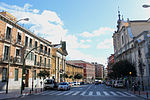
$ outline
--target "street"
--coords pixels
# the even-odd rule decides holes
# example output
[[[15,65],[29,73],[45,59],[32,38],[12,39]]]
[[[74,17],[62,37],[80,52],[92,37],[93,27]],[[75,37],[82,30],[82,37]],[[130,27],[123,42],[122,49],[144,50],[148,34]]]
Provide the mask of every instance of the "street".
[[[134,95],[127,92],[126,90],[122,89],[118,89],[106,86],[102,84],[98,85],[90,84],[91,85],[87,85],[75,86],[70,89],[72,90],[64,91],[50,90],[44,91],[40,93],[35,94],[27,96],[24,96],[20,98],[17,98],[17,100],[50,100],[48,99],[55,100],[121,100],[119,99],[126,100],[142,100],[141,98],[137,97]],[[10,99],[13,100],[15,99]]]

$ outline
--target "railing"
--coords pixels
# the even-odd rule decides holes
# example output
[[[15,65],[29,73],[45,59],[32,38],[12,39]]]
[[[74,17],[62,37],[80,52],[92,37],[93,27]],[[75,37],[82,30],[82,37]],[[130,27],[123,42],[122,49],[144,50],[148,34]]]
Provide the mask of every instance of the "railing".
[[[16,63],[22,63],[21,57],[19,56],[15,57],[14,56],[13,62]]]

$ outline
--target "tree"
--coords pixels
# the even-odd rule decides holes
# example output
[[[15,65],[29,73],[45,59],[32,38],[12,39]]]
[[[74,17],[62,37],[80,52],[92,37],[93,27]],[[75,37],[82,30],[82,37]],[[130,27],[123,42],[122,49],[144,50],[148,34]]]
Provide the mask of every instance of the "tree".
[[[44,71],[40,71],[38,74],[38,75],[41,79],[42,76],[44,80],[47,76],[48,78],[50,74],[49,71],[43,70]]]
[[[76,74],[74,77],[74,79],[82,79],[83,76],[80,74]]]
[[[62,75],[63,78],[68,78],[68,74],[65,73],[63,74]]]
[[[122,60],[116,63],[112,66],[112,71],[114,71],[107,75],[109,76],[109,77],[114,79],[124,77],[132,76],[132,77],[136,76],[136,70],[134,64],[133,64],[126,60]],[[130,71],[132,74],[129,74]]]

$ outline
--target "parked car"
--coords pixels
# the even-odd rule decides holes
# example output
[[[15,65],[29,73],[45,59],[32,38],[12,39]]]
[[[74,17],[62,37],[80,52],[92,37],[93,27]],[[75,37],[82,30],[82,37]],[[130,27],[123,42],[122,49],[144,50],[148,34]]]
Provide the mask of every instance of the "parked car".
[[[56,90],[70,90],[70,85],[66,82],[60,82],[58,86],[58,89]]]
[[[54,89],[55,83],[54,85],[54,80],[52,79],[46,79],[44,82],[44,88],[45,90],[50,89]]]
[[[84,82],[80,82],[80,85],[84,85]]]
[[[114,83],[114,87],[124,87],[123,81],[121,80],[116,80]]]

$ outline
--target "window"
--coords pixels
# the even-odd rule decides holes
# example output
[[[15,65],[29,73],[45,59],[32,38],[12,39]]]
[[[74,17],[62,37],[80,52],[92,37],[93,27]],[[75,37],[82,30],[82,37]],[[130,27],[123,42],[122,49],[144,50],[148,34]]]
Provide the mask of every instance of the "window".
[[[20,56],[20,49],[16,49],[16,57],[19,56]]]
[[[4,60],[8,60],[9,48],[9,46],[5,46],[4,51]]]
[[[7,72],[7,68],[3,68],[2,71],[2,82],[5,82],[6,80]]]
[[[35,81],[36,79],[36,70],[33,71],[34,79]]]
[[[47,46],[45,46],[45,54],[47,54]]]
[[[48,55],[50,55],[50,47],[48,50]]]
[[[32,39],[30,37],[29,47],[33,48],[32,47]]]
[[[42,62],[42,57],[40,55],[40,67]]]
[[[46,68],[46,58],[44,58],[44,65]]]
[[[35,43],[35,48],[37,51],[37,45],[38,45],[36,40]]]
[[[37,55],[35,55],[34,58],[34,65],[36,65],[37,59]]]
[[[25,46],[28,46],[28,38],[29,37],[25,36]]]
[[[11,28],[9,27],[7,27],[6,32],[6,39],[9,40],[10,40],[11,32]]]
[[[52,67],[50,65],[50,59],[48,59],[48,67]]]
[[[43,46],[44,45],[40,44],[40,52],[43,52]]]
[[[21,34],[22,33],[18,32],[17,37],[17,42],[20,43],[21,41]]]
[[[18,69],[15,69],[15,81],[18,81]]]

